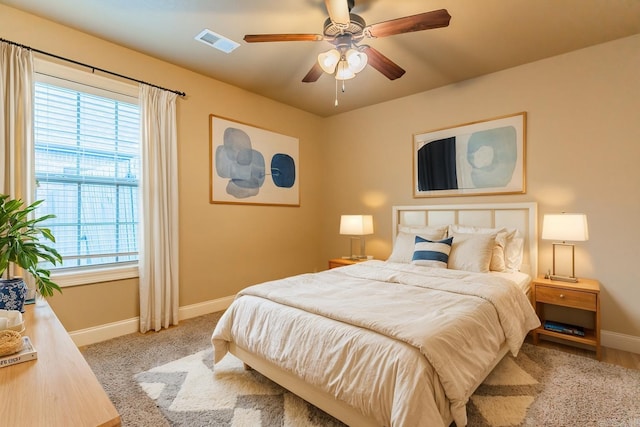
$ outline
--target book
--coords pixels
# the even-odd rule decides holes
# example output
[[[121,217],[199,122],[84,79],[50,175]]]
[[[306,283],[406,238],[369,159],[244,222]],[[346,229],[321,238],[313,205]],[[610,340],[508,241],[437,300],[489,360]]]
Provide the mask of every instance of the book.
[[[544,329],[565,334],[573,335],[578,336],[584,337],[585,335],[584,327],[546,320],[544,323]]]
[[[29,336],[23,336],[23,345],[22,349],[18,352],[13,354],[0,357],[0,367],[10,366],[15,364],[37,359],[37,352],[30,340]]]

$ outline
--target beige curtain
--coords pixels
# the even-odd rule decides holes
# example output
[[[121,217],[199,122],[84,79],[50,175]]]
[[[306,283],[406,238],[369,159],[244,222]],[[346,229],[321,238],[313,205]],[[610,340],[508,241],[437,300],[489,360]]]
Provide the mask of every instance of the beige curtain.
[[[0,193],[8,194],[13,198],[21,198],[27,203],[31,203],[33,196],[33,90],[33,58],[30,50],[4,42],[0,42],[0,166],[2,170],[0,177]]]
[[[141,187],[141,227],[139,272],[140,290],[140,331],[144,333],[150,330],[158,331],[163,328],[178,324],[179,292],[178,235],[178,181],[177,156],[176,94],[142,84],[140,88],[142,162]]]
[[[32,203],[34,194],[33,149],[33,56],[30,50],[4,42],[0,42],[0,193],[7,194],[12,198],[21,199],[27,204]],[[20,275],[19,271],[14,271],[11,275]],[[27,280],[28,285],[32,284]]]

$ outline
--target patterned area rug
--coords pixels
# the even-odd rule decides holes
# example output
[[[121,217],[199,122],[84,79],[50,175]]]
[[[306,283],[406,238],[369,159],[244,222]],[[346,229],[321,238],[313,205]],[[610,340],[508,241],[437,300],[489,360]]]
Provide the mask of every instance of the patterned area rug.
[[[640,427],[640,371],[630,370],[582,357],[524,344],[518,358],[506,356],[473,395],[468,405],[469,426],[592,426],[597,427],[612,426]],[[267,379],[255,371],[246,371],[238,359],[228,354],[213,372],[211,349],[207,349],[136,375],[136,379],[148,396],[154,400],[172,425],[181,426],[289,426],[294,427],[339,426],[343,424]]]
[[[213,370],[212,349],[207,349],[136,375],[136,379],[147,394],[155,401],[172,425],[179,426],[221,426],[241,427],[274,426],[297,427],[343,426],[343,424],[253,370],[246,370],[240,360],[229,353]]]

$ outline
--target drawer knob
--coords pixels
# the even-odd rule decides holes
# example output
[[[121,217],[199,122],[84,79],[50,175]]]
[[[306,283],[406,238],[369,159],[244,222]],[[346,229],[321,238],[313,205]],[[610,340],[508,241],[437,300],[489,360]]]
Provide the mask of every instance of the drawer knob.
[[[564,298],[565,297],[564,294],[560,294],[560,298]]]

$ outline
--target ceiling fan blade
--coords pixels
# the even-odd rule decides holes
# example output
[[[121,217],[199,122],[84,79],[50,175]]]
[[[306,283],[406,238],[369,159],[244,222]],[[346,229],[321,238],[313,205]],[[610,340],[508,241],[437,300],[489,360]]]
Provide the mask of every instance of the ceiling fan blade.
[[[366,54],[368,58],[368,64],[377,70],[391,80],[395,80],[405,74],[405,70],[400,67],[388,58],[375,49],[369,46],[363,46],[362,49]]]
[[[272,42],[295,41],[320,41],[324,40],[324,36],[317,34],[259,34],[255,35],[244,35],[244,41],[248,43],[263,42]]]
[[[303,82],[307,83],[316,82],[324,72],[317,61],[316,61],[313,66],[309,71],[302,81]]]
[[[445,27],[449,25],[451,17],[446,9],[441,9],[419,14],[373,24],[367,27],[370,35],[374,37],[383,37],[398,34],[437,28]]]
[[[350,22],[349,8],[347,0],[325,0],[325,4],[330,18],[333,23],[347,26]]]

